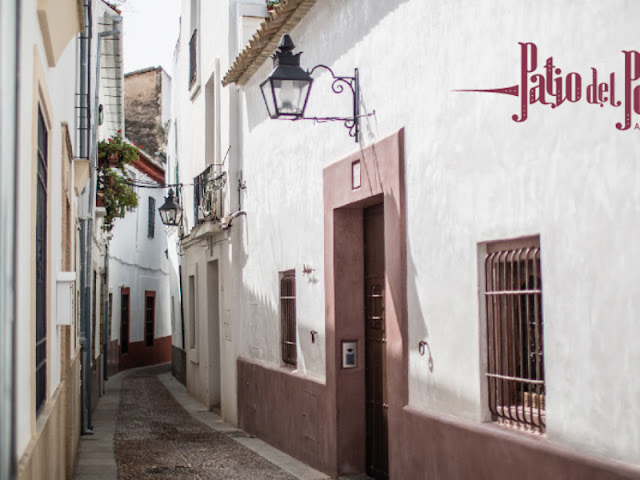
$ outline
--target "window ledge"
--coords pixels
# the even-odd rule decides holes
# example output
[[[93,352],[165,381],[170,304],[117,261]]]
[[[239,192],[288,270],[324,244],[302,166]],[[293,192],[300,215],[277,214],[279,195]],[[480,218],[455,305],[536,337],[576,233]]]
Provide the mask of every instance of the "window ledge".
[[[193,102],[198,95],[200,91],[200,85],[199,78],[197,78],[189,88],[190,96],[190,100]]]

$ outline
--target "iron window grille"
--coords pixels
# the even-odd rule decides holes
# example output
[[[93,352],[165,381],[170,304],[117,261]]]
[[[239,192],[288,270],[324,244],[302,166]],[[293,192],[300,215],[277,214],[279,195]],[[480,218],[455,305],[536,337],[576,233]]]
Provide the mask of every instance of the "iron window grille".
[[[36,413],[39,413],[46,400],[47,380],[47,319],[46,314],[47,292],[46,284],[47,274],[47,207],[48,143],[48,132],[42,112],[39,108],[38,110],[37,151],[37,213],[36,236],[36,317],[35,355],[36,359],[35,373],[36,385],[35,398]]]
[[[534,238],[518,245],[502,243],[488,245],[485,266],[485,297],[486,303],[488,367],[487,371],[489,407],[494,421],[528,431],[544,433],[546,428],[545,403],[545,385],[541,272],[539,238]]]
[[[155,292],[151,292],[147,291],[149,292],[145,292],[145,336],[146,346],[153,346],[154,342],[154,332],[155,310]]]
[[[193,85],[196,80],[197,76],[197,36],[198,30],[194,28],[189,44],[189,89]]]
[[[156,206],[155,208],[156,203],[154,197],[149,197],[148,210],[148,238],[154,238],[155,228],[155,218]]]
[[[295,271],[291,270],[280,274],[280,303],[281,309],[280,313],[281,323],[281,333],[282,359],[284,363],[297,366],[296,339],[296,303],[295,280]]]

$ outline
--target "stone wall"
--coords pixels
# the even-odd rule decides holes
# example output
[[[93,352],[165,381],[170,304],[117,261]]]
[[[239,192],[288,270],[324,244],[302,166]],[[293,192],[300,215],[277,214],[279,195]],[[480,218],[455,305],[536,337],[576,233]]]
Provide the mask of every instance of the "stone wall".
[[[162,125],[161,109],[162,89],[162,68],[150,68],[130,73],[125,76],[125,134],[128,139],[152,155],[160,150],[162,141],[158,133],[158,127]]]

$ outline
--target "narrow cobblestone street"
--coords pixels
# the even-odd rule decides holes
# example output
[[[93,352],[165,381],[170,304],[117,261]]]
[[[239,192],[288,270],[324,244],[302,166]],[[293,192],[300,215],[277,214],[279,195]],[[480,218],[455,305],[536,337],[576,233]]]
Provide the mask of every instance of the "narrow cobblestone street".
[[[111,378],[107,383],[107,395],[102,397],[94,415],[94,435],[82,436],[75,479],[183,479],[266,480],[320,480],[328,477],[225,422],[215,413],[207,411],[187,394],[184,387],[171,376],[169,364],[122,373]]]

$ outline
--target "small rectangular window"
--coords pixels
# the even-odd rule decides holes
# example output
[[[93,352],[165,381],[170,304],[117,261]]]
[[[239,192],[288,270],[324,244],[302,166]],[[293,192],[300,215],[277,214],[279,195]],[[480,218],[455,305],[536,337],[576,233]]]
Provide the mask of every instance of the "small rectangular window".
[[[145,291],[145,338],[146,346],[153,346],[154,342],[154,335],[155,313],[155,291]]]
[[[188,290],[189,312],[189,346],[192,350],[196,348],[196,311],[195,313],[196,306],[195,283],[195,276],[192,275],[188,277]]]
[[[121,354],[128,354],[129,334],[129,288],[122,288],[121,293],[121,329],[120,336]]]
[[[296,303],[295,280],[295,270],[280,273],[280,301],[281,313],[280,311],[281,326],[282,359],[284,363],[296,366],[297,362],[296,343]]]
[[[156,212],[155,204],[155,200],[153,197],[149,197],[148,212],[148,238],[154,238],[155,222],[155,210]]]
[[[189,44],[189,89],[196,82],[197,76],[197,49],[198,35],[197,37],[198,30],[194,28]]]
[[[493,419],[503,424],[541,433],[545,432],[545,384],[541,269],[539,237],[488,244],[484,270],[485,286],[488,368],[486,373],[489,390],[489,406]]]

